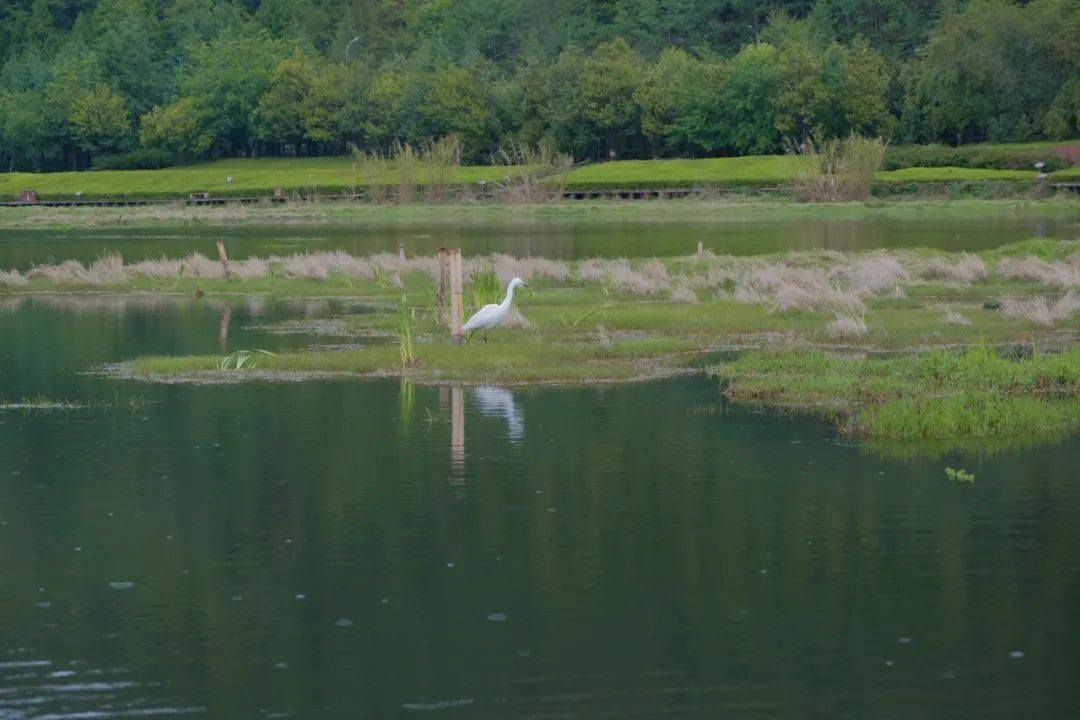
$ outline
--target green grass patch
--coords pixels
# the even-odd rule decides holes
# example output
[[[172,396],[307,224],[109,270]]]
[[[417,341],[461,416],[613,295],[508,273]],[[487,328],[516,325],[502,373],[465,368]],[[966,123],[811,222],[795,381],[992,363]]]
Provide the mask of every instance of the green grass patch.
[[[209,193],[214,197],[268,197],[280,186],[288,196],[351,193],[372,185],[393,186],[399,181],[393,166],[365,171],[349,157],[324,158],[227,159],[153,170],[114,170],[44,173],[0,173],[0,199],[15,200],[22,189],[35,189],[43,199],[162,199],[185,198],[194,193]],[[694,159],[630,160],[591,164],[574,169],[556,181],[571,190],[674,188],[770,188],[788,186],[806,159],[781,155]],[[884,170],[877,175],[877,182],[898,185],[998,181],[1025,183],[1035,179],[1032,157],[1045,155],[1052,181],[1075,181],[1080,170],[1068,167],[1051,153],[1051,144],[1021,144],[1010,150],[1008,146],[981,146],[982,150],[933,148],[920,154],[914,150],[889,148]],[[519,169],[495,166],[467,166],[442,169],[438,182],[453,186],[478,186],[481,180],[491,187]],[[415,182],[422,187],[430,180],[422,165],[415,173]],[[913,158],[924,158],[923,164],[913,163]]]
[[[801,352],[756,351],[715,367],[710,371],[723,381],[726,394],[735,401],[784,406],[815,406],[840,419],[840,426],[852,434],[883,439],[925,439],[1026,433],[1041,434],[1071,432],[1080,427],[1080,347],[1058,354],[1041,354],[1026,358],[1009,358],[984,345],[962,351],[939,350],[888,357],[842,356],[817,351]]]
[[[452,380],[470,382],[515,383],[605,381],[627,381],[670,372],[696,361],[693,344],[665,338],[620,339],[610,343],[552,343],[536,340],[468,344],[459,346],[443,343],[419,344],[414,349],[419,362],[411,368],[403,368],[398,344],[328,352],[294,352],[261,357],[256,367],[239,371],[221,371],[217,356],[154,357],[135,359],[123,371],[135,378],[158,379],[164,377],[197,381],[217,381],[264,377],[275,378],[332,375],[399,375],[420,381]]]

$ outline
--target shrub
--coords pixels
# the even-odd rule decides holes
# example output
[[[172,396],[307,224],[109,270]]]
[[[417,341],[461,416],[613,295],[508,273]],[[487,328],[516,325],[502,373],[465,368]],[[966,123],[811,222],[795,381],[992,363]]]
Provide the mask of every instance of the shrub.
[[[99,155],[92,158],[92,170],[123,170],[146,169],[158,169],[171,166],[176,164],[177,158],[167,151],[153,148],[143,148],[120,154]]]

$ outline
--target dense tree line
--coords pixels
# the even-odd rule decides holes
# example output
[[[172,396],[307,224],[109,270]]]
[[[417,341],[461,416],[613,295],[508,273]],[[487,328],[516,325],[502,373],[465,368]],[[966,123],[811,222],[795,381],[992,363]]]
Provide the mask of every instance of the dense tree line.
[[[0,9],[0,162],[6,170],[155,165],[219,156],[343,153],[350,145],[372,150],[456,133],[466,160],[484,162],[500,144],[545,142],[581,158],[777,153],[788,140],[866,133],[906,142],[964,142],[1072,136],[1080,123],[1080,4],[1075,0],[967,0],[391,0],[9,0]]]

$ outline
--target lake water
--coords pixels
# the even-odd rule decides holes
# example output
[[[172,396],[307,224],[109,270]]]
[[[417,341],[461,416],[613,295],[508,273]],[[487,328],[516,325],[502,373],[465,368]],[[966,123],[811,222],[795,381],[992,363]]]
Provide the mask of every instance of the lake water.
[[[749,254],[818,249],[847,250],[913,247],[934,247],[953,251],[986,249],[1035,237],[1080,237],[1080,217],[1033,212],[1020,215],[954,218],[928,217],[897,218],[875,217],[840,219],[803,218],[770,221],[767,212],[752,221],[724,221],[669,223],[524,222],[468,227],[365,226],[353,228],[343,227],[286,226],[274,228],[243,226],[232,227],[178,226],[147,229],[105,228],[86,230],[0,230],[0,268],[26,269],[35,264],[71,258],[87,262],[107,252],[120,252],[127,260],[182,256],[193,251],[214,254],[214,240],[223,238],[230,257],[239,258],[261,255],[341,249],[357,255],[396,251],[402,245],[410,255],[433,254],[440,246],[459,247],[467,254],[505,253],[570,259],[601,256],[637,257],[686,255],[695,251],[697,241],[716,253]]]
[[[0,400],[43,397],[80,403],[79,410],[0,410],[0,719],[113,717],[314,718],[1068,718],[1080,715],[1080,484],[1080,442],[1073,440],[1006,453],[887,456],[845,441],[823,419],[728,406],[715,383],[702,377],[620,387],[519,389],[414,386],[390,380],[206,386],[165,386],[116,381],[88,371],[136,355],[343,344],[332,318],[357,308],[337,301],[223,301],[107,296],[0,298]],[[322,319],[320,335],[271,332],[295,319]],[[974,484],[947,482],[949,465],[974,472]]]
[[[1080,440],[993,454],[883,454],[844,440],[823,419],[728,406],[713,380],[697,378],[595,389],[438,388],[375,380],[199,386],[121,382],[92,371],[146,353],[206,353],[350,343],[333,319],[358,308],[340,301],[175,299],[105,296],[0,297],[0,400],[66,399],[78,409],[0,411],[0,719],[175,717],[210,718],[1068,718],[1080,716],[1080,526]],[[5,235],[0,267],[25,266],[49,256],[91,258],[115,240],[127,255],[181,255],[213,235],[118,234]],[[410,229],[418,254],[443,243],[557,256],[629,254],[620,235],[557,229],[425,237]],[[336,246],[359,252],[396,248],[399,234],[231,233],[234,255]],[[949,245],[949,231],[895,225],[875,235],[873,224],[841,239],[844,246]],[[792,227],[756,229],[758,239],[711,225],[716,248],[826,246]],[[996,220],[952,233],[964,249],[1022,239],[1035,229]],[[685,252],[696,231],[658,231],[656,254]],[[947,465],[974,472],[975,484],[948,483]],[[320,332],[273,332],[296,320],[314,321]]]

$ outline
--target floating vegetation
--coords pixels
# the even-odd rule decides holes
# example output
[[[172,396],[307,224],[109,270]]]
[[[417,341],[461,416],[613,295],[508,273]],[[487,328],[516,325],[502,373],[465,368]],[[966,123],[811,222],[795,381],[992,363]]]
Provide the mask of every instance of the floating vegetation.
[[[86,407],[81,403],[64,399],[60,400],[52,399],[42,395],[27,397],[17,401],[0,401],[0,411],[27,411],[50,410],[69,410],[80,409]]]
[[[975,475],[963,469],[955,469],[951,467],[946,467],[945,472],[947,478],[951,481],[957,482],[974,483],[975,479]]]

